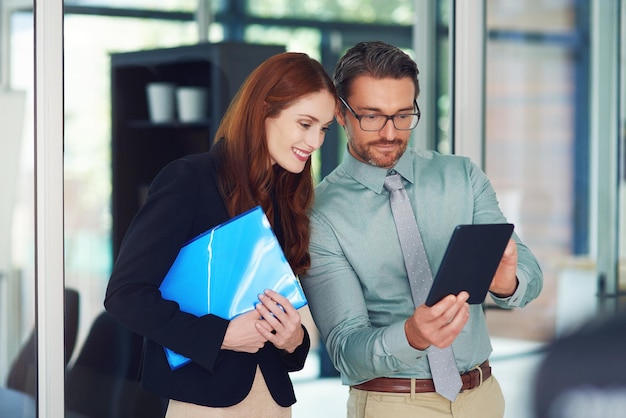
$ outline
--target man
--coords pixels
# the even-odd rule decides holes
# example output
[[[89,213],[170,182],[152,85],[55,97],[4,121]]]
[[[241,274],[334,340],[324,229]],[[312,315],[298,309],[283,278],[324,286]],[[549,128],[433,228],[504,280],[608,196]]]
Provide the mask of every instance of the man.
[[[418,224],[429,267],[424,275],[437,271],[454,227],[459,224],[507,222],[499,208],[494,191],[484,173],[467,158],[408,148],[411,131],[419,121],[417,66],[413,60],[396,47],[380,42],[365,42],[352,47],[339,61],[334,72],[334,81],[342,104],[335,117],[347,134],[348,148],[340,165],[319,184],[311,217],[311,267],[302,282],[313,317],[335,367],[340,371],[343,384],[350,386],[348,417],[502,417],[504,409],[502,393],[487,361],[492,350],[481,305],[467,304],[468,293],[449,295],[431,307],[413,302],[411,287],[385,184],[387,174],[400,174]],[[535,258],[514,233],[502,258],[489,290],[496,304],[505,308],[522,307],[539,295],[542,285],[542,273]],[[453,378],[461,382],[452,395],[441,396],[429,364],[438,348],[449,352]]]

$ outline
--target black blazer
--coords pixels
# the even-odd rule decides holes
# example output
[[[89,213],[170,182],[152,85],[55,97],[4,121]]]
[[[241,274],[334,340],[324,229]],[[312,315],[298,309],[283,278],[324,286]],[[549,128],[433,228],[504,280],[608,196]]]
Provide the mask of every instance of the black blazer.
[[[250,391],[258,363],[275,402],[283,406],[292,405],[296,400],[288,372],[302,369],[310,347],[310,340],[306,328],[304,343],[291,355],[268,343],[256,354],[243,353],[220,349],[229,321],[213,315],[198,317],[181,311],[177,303],[163,299],[158,288],[182,245],[199,234],[229,219],[224,203],[217,186],[220,147],[218,143],[209,152],[187,156],[170,163],[157,175],[150,188],[146,202],[135,217],[125,236],[108,285],[105,301],[106,310],[145,339],[141,380],[143,388],[161,397],[213,407],[233,406],[243,400]],[[191,363],[173,371],[169,367],[163,349],[163,345],[191,359]],[[276,231],[278,238],[282,240],[280,232]]]

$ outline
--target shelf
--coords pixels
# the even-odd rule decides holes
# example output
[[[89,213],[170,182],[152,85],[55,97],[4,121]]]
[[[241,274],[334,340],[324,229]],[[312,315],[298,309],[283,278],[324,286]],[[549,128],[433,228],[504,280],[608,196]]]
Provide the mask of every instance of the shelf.
[[[128,121],[128,127],[132,129],[201,129],[208,129],[211,125],[209,119],[193,122],[183,122],[175,121],[169,122],[157,123],[147,120],[132,120]]]
[[[164,166],[173,160],[186,155],[208,151],[222,117],[245,78],[262,62],[270,56],[286,51],[283,45],[257,45],[237,42],[215,43],[205,43],[169,48],[117,53],[111,54],[111,106],[112,225],[113,257],[117,255],[124,235],[134,216],[143,203],[147,186]],[[208,90],[206,119],[188,123],[176,119],[166,123],[155,123],[151,121],[147,97],[146,85],[156,81],[170,82],[177,86],[200,86]]]

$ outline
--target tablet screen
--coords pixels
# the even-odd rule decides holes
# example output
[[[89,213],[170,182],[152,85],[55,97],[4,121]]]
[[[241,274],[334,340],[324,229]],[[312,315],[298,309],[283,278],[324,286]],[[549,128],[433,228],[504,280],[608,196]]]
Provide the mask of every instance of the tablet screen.
[[[483,303],[492,280],[514,228],[513,224],[507,223],[499,224],[472,224],[456,226],[449,242],[440,267],[433,280],[433,284],[426,300],[426,305],[430,307],[449,294],[456,294],[466,290],[470,296],[467,303],[474,304]]]

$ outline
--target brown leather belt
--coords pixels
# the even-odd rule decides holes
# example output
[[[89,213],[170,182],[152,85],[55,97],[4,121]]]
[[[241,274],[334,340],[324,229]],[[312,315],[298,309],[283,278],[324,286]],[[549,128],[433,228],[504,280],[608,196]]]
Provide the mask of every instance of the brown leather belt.
[[[385,378],[376,378],[351,387],[360,390],[393,393],[411,393],[411,381],[414,380],[415,384],[414,393],[426,393],[435,391],[434,384],[432,379]],[[472,389],[479,386],[491,376],[491,368],[488,360],[480,365],[461,375],[462,383],[461,391]]]

